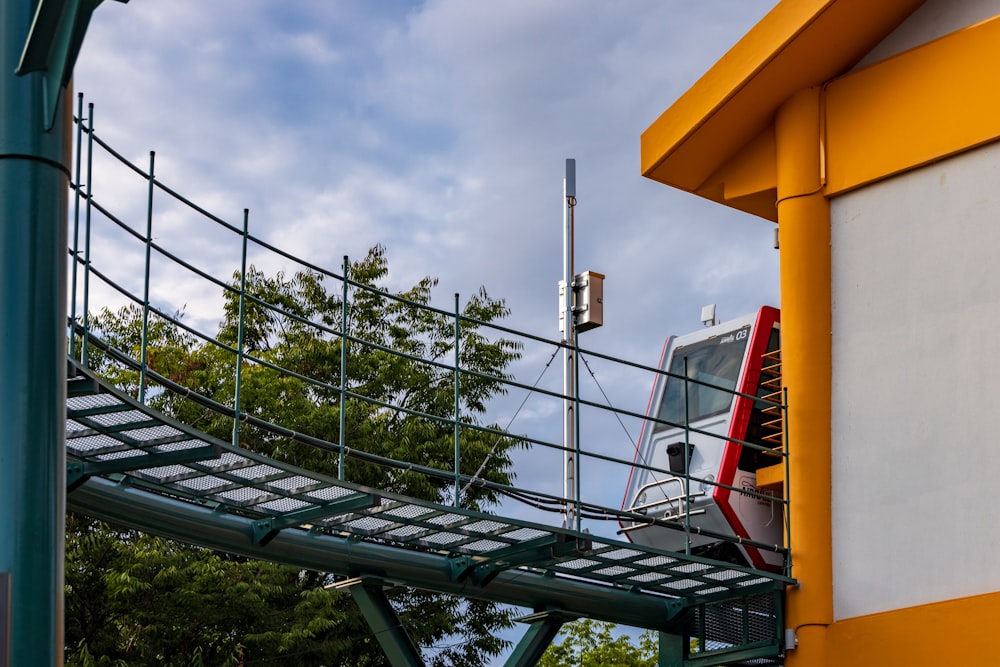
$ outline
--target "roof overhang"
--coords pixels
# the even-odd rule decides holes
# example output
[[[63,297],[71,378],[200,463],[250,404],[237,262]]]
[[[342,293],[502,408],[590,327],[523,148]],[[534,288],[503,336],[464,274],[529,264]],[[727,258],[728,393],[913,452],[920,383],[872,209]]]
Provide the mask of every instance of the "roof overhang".
[[[774,162],[773,118],[778,107],[800,89],[824,84],[852,67],[925,1],[913,0],[783,0],[641,135],[642,173],[651,179],[775,221],[774,169],[760,168]]]

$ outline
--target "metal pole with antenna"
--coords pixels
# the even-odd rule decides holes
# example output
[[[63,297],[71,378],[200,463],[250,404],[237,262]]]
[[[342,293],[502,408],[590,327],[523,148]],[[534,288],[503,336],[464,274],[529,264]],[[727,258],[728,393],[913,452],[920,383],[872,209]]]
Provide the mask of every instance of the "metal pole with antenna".
[[[564,183],[563,258],[563,278],[560,282],[560,329],[562,336],[564,379],[563,389],[564,419],[563,465],[564,469],[564,528],[581,531],[580,500],[580,475],[581,451],[578,425],[580,421],[577,377],[578,373],[578,333],[603,326],[603,274],[592,271],[575,274],[574,261],[574,211],[576,203],[575,159],[567,159]]]
[[[564,382],[563,381],[564,415],[563,469],[565,508],[564,514],[565,528],[579,529],[579,518],[576,511],[576,432],[574,364],[575,323],[574,310],[574,215],[576,184],[575,159],[566,159],[564,186],[563,233],[563,278],[560,284],[560,326],[562,333]]]

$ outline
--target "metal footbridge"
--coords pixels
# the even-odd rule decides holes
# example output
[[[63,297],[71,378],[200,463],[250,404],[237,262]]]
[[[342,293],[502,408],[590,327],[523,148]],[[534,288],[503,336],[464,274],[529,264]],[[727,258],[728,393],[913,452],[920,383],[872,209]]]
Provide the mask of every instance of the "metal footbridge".
[[[155,176],[152,152],[146,169],[122,157],[94,132],[94,109],[76,101],[76,154],[71,149],[73,99],[66,92],[91,13],[102,1],[20,0],[0,3],[0,227],[0,372],[0,418],[5,428],[0,454],[0,664],[60,664],[62,651],[64,509],[205,547],[328,573],[356,600],[393,665],[421,665],[422,656],[396,618],[384,590],[399,585],[523,607],[528,629],[507,664],[532,666],[566,620],[587,617],[660,631],[660,666],[781,663],[783,647],[783,593],[791,579],[791,556],[782,545],[753,544],[782,554],[782,572],[760,571],[692,554],[691,535],[734,541],[732,536],[711,534],[689,520],[660,520],[621,511],[602,495],[608,486],[616,497],[633,467],[647,467],[622,436],[610,437],[606,422],[637,427],[649,420],[642,413],[612,408],[605,399],[563,392],[471,366],[464,346],[499,340],[500,349],[537,364],[566,345],[502,327],[470,310],[438,311],[418,294],[393,294],[355,276],[347,258],[339,275],[249,233],[248,211],[237,226],[180,195]],[[323,374],[281,364],[246,341],[244,328],[257,317],[279,320],[340,357]],[[365,393],[345,370],[361,351],[379,365],[403,358],[421,380],[410,388],[454,390],[454,405],[439,400],[417,410],[396,394]],[[491,395],[526,395],[541,416],[571,400],[579,427],[569,445],[552,442],[553,424],[531,419],[538,432],[483,422],[485,412],[512,408],[502,401],[469,407],[470,386]],[[341,418],[317,425],[285,424],[241,394],[241,381],[261,372]],[[254,266],[303,276],[341,296],[342,317],[291,310],[280,288],[269,295],[246,287]],[[363,303],[407,316],[392,334],[436,332],[435,344],[394,347],[353,327],[350,310]],[[345,414],[354,407],[369,420],[410,423],[415,456],[393,458],[372,438],[355,437],[345,426]],[[644,521],[687,535],[687,548],[673,553],[636,546],[619,537],[617,524]],[[647,388],[658,370],[576,348],[573,355]],[[590,499],[558,492],[531,471],[558,470],[571,450],[576,484]],[[238,307],[238,332],[210,333],[212,325],[181,313],[186,299],[195,299],[197,317]],[[511,459],[532,483],[514,486],[510,474],[490,475],[489,458],[516,450],[529,452],[531,459]],[[231,376],[213,390],[194,379],[207,371]],[[435,456],[421,455],[422,433],[435,432]],[[454,435],[454,457],[441,457],[442,433]],[[197,363],[170,366],[193,349],[204,353]],[[219,266],[238,267],[235,279],[217,277]],[[789,448],[786,431],[783,448],[768,451],[787,463]],[[764,497],[746,489],[730,489],[754,501]],[[266,455],[249,440],[274,444]],[[565,527],[556,525],[564,512],[576,519]],[[405,480],[428,493],[405,493]],[[691,479],[685,484],[711,486],[714,480]],[[371,477],[355,477],[358,470],[382,471]],[[454,344],[439,335],[454,329]]]
[[[780,591],[784,578],[680,554],[661,552],[583,533],[423,501],[330,478],[267,458],[209,437],[146,407],[71,364],[67,404],[68,503],[72,511],[205,547],[344,576],[342,584],[358,601],[394,664],[419,664],[415,654],[381,594],[382,586],[400,584],[531,608],[532,629],[508,664],[532,664],[564,621],[583,616],[733,645],[707,652],[708,663],[690,656],[682,664],[717,664],[726,657],[768,656],[774,653],[780,626]]]
[[[356,600],[394,665],[421,665],[421,658],[383,595],[384,587],[401,585],[524,607],[528,629],[507,664],[533,665],[565,621],[586,617],[660,631],[660,665],[782,664],[783,638],[783,589],[793,583],[790,557],[781,545],[757,545],[785,554],[783,572],[760,571],[683,552],[668,552],[631,544],[617,534],[618,521],[650,520],[595,501],[574,500],[575,514],[589,520],[588,526],[557,526],[565,500],[548,487],[531,489],[487,479],[462,450],[465,432],[492,432],[460,409],[459,386],[484,374],[467,369],[461,359],[462,330],[473,329],[482,336],[517,338],[525,356],[542,359],[561,344],[469,318],[458,310],[445,312],[352,280],[347,259],[340,274],[310,264],[249,233],[247,211],[241,226],[232,224],[179,195],[154,175],[155,154],[144,169],[125,159],[95,133],[93,105],[86,112],[78,99],[77,153],[70,249],[70,319],[66,401],[67,506],[71,511],[208,548],[334,574]],[[244,344],[244,319],[251,308],[289,319],[338,346],[346,370],[349,352],[366,346],[382,355],[402,355],[455,385],[455,406],[442,414],[426,414],[361,393],[346,380],[336,383],[277,366]],[[454,429],[455,455],[451,465],[393,459],[350,440],[342,419],[336,433],[295,431],[240,403],[240,375],[254,366],[327,397],[335,407],[368,402],[378,414],[407,414]],[[590,444],[585,435],[604,419],[641,425],[645,415],[498,376],[485,378],[516,394],[551,403],[574,400],[584,422],[575,444],[585,495],[597,495],[586,480],[624,480],[632,466],[643,466],[625,436]],[[357,298],[384,299],[388,307],[404,307],[443,320],[456,332],[452,360],[382,347],[352,331],[347,307]],[[343,318],[339,323],[301,317],[247,289],[248,256],[257,263],[293,266],[335,286],[343,296]],[[199,393],[179,374],[163,373],[157,362],[163,354],[150,331],[167,328],[217,353],[218,362],[236,375],[229,401]],[[239,337],[226,343],[177,315],[178,304],[151,297],[155,281],[216,294],[239,306]],[[400,474],[424,476],[444,492],[434,502],[352,482],[343,462],[362,461]],[[241,446],[240,429],[250,429],[339,460],[337,475],[302,468]],[[117,168],[139,183],[146,200],[129,214],[117,214],[93,187],[97,170]],[[92,315],[99,305],[130,310],[142,328],[136,345],[120,350],[93,328]],[[185,400],[203,414],[232,421],[233,438],[221,440],[153,408]],[[171,223],[194,218],[212,247],[191,260],[171,246]],[[514,438],[541,461],[558,461],[565,448],[540,436],[496,429],[496,437]],[[586,351],[587,359],[641,376],[642,386],[651,386],[656,369]],[[490,513],[462,498],[468,488],[485,488],[505,501]],[[220,280],[200,264],[239,266],[235,280]],[[662,522],[663,530],[698,532],[689,520]],[[529,506],[558,510],[523,518]],[[181,238],[176,247],[190,249],[189,240]],[[787,460],[787,446],[773,451]]]

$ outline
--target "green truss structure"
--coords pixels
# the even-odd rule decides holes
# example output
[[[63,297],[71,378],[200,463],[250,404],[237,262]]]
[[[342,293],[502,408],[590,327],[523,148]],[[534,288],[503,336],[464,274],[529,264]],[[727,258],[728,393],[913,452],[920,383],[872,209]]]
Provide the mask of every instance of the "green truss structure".
[[[655,630],[682,638],[663,665],[719,664],[723,660],[775,657],[782,649],[781,593],[791,578],[685,554],[662,551],[573,531],[429,502],[364,487],[285,464],[210,437],[153,410],[113,388],[73,362],[69,365],[66,430],[68,505],[74,511],[167,537],[237,554],[345,576],[342,585],[357,600],[395,666],[423,664],[382,594],[383,586],[402,585],[531,608],[538,612],[525,619],[532,627],[511,658],[511,665],[532,665],[565,620],[586,617]],[[701,646],[723,647],[690,654],[691,637]]]

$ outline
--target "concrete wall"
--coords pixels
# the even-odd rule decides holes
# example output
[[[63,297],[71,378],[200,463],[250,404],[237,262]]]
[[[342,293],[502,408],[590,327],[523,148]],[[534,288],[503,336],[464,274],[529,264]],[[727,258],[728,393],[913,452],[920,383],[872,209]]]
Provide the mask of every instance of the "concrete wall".
[[[833,199],[832,204],[832,501],[835,617],[839,619],[1000,590],[1000,522],[994,518],[1000,457],[998,393],[1000,389],[1000,143],[996,143]]]

